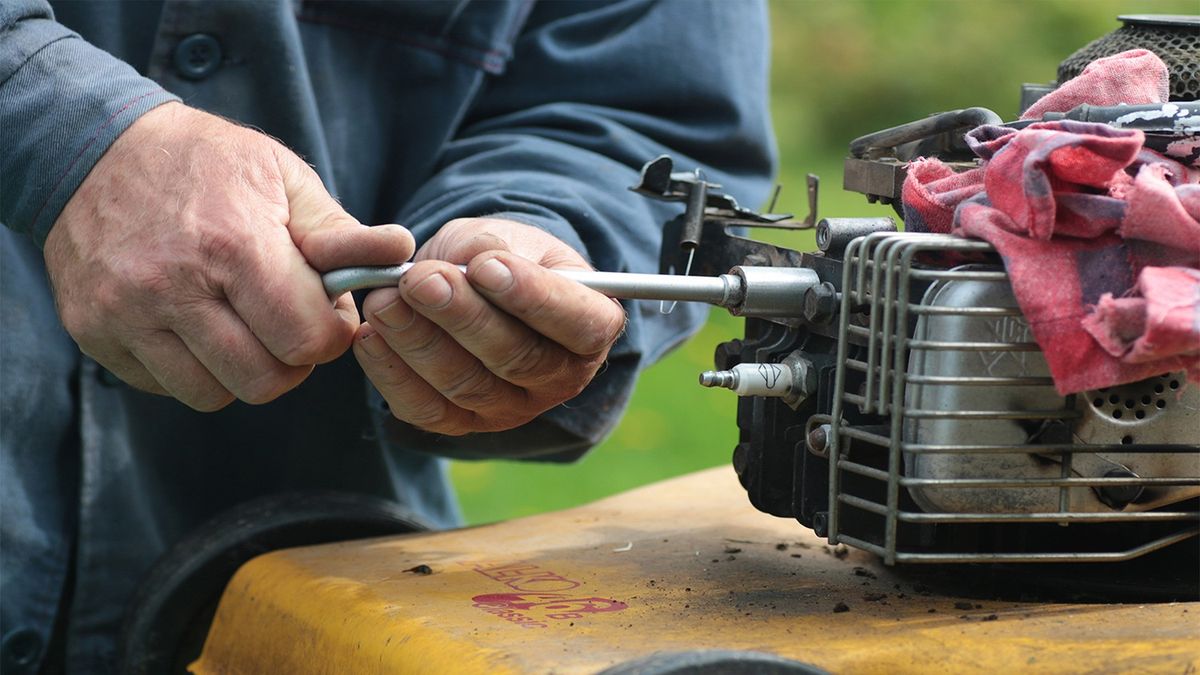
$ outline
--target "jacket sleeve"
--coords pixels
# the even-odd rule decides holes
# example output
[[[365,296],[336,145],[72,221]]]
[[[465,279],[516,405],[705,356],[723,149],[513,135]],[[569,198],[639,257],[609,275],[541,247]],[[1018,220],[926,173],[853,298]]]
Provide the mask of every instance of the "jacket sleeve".
[[[139,75],[133,68],[96,47],[54,20],[54,14],[45,0],[0,0],[0,223],[31,236],[41,246],[50,229],[70,197],[112,142],[144,112],[176,98],[152,81]]]
[[[453,217],[497,215],[545,229],[580,251],[600,270],[657,272],[662,224],[683,207],[655,202],[629,192],[644,162],[664,152],[674,157],[678,171],[698,167],[742,203],[756,205],[765,200],[775,160],[767,103],[768,47],[766,8],[762,3],[719,0],[628,0],[621,2],[539,2],[515,43],[513,58],[505,75],[488,81],[457,137],[446,146],[436,174],[411,200],[400,217],[421,241]],[[661,315],[657,302],[625,303],[630,322],[601,373],[579,397],[540,416],[526,429],[415,444],[456,457],[516,456],[563,460],[575,459],[614,428],[631,394],[637,371],[683,341],[707,317],[707,308],[680,304],[671,315]],[[395,422],[387,435],[416,433]]]

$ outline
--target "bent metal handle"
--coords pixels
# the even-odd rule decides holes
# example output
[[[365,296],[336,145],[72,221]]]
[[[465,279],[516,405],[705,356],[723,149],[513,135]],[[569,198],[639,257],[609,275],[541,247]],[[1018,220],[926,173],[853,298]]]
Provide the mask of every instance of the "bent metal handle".
[[[749,316],[798,316],[802,313],[804,291],[821,282],[814,270],[800,267],[736,267],[730,273],[714,277],[591,271],[587,270],[553,270],[557,273],[613,298],[628,299],[702,302],[727,308],[734,314]],[[334,298],[348,291],[394,286],[411,267],[412,262],[399,265],[378,267],[352,267],[330,271],[322,276],[327,294]]]

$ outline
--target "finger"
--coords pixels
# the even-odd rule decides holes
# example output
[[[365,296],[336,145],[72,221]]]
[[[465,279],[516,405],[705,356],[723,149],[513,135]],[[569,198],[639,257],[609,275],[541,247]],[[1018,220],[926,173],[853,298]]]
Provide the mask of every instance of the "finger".
[[[188,319],[172,326],[188,350],[222,387],[241,400],[255,405],[273,400],[301,383],[312,370],[312,366],[294,366],[283,363],[268,351],[242,320],[229,306],[214,301],[202,311],[195,311]]]
[[[338,308],[329,301],[320,278],[284,231],[266,233],[268,240],[261,245],[233,251],[223,285],[230,304],[260,342],[274,357],[288,365],[305,366],[332,361],[348,349],[359,322],[356,314],[347,311],[345,302]]]
[[[359,330],[354,343],[353,352],[364,372],[387,402],[392,415],[423,430],[457,436],[477,429],[480,420],[476,414],[454,405],[435,388],[423,379],[398,355],[390,347],[371,325],[364,324]]]
[[[334,300],[334,310],[341,320],[356,326],[360,324],[360,315],[357,306],[351,293],[345,293]]]
[[[348,214],[328,192],[316,172],[288,149],[280,145],[275,147],[276,158],[289,208],[288,230],[297,247],[301,248],[306,237],[315,231],[362,225]]]
[[[389,265],[402,263],[411,257],[415,246],[411,233],[400,225],[388,224],[373,227],[359,226],[312,232],[303,243],[302,252],[311,266],[321,271],[361,265]],[[359,322],[359,314],[351,293],[346,293],[335,300],[335,310],[344,320],[352,322],[357,326]]]
[[[133,388],[150,393],[160,395],[169,395],[166,389],[162,387],[149,371],[128,351],[122,348],[101,356],[91,353],[87,349],[83,351],[105,369]]]
[[[300,249],[308,263],[315,269],[322,272],[344,267],[360,266],[393,265],[403,263],[413,255],[415,244],[411,233],[401,225],[389,224],[370,227],[358,224],[319,229],[307,234],[300,243]]]
[[[465,264],[474,257],[487,251],[508,251],[512,248],[504,239],[489,232],[478,232],[467,235],[461,234],[461,227],[455,227],[464,221],[452,221],[442,228],[417,254],[415,260],[443,260],[457,264]]]
[[[496,376],[478,359],[435,323],[413,309],[410,303],[423,303],[430,300],[430,286],[414,288],[409,297],[392,289],[377,290],[364,299],[364,312],[368,321],[397,355],[412,367],[414,371],[457,406],[489,416],[512,417],[515,411],[524,412],[528,405],[528,392]],[[462,274],[446,263],[430,262],[416,264],[410,271],[434,285],[444,282],[443,274],[453,271],[461,278]],[[432,311],[426,304],[421,311]]]
[[[209,412],[223,408],[234,400],[233,394],[223,387],[189,350],[178,336],[166,331],[156,331],[139,339],[131,349],[131,353],[145,368],[168,394],[198,411]]]
[[[336,307],[330,305],[320,278],[303,251],[318,259],[317,264],[335,266],[347,258],[358,244],[364,244],[369,251],[376,244],[382,245],[381,258],[390,262],[402,262],[412,251],[411,235],[395,227],[373,233],[344,211],[325,189],[316,173],[286,148],[277,146],[275,154],[288,204],[287,232],[271,230],[260,246],[238,247],[232,255],[238,264],[232,266],[237,274],[224,285],[231,304],[266,348],[283,363],[297,366],[328,362],[338,357],[348,348],[359,323],[357,314],[349,312],[345,301]]]
[[[574,394],[579,376],[580,358],[541,335],[492,304],[475,290],[458,269],[445,264],[432,262],[411,269],[400,284],[402,294],[421,314],[451,336],[456,343],[479,360],[487,370],[506,382],[536,391],[539,395],[559,397]],[[445,288],[430,289],[435,284]]]
[[[467,277],[475,288],[492,303],[534,330],[578,355],[605,354],[624,329],[625,315],[619,304],[603,295],[537,264],[510,253],[494,252],[478,256],[468,264]]]

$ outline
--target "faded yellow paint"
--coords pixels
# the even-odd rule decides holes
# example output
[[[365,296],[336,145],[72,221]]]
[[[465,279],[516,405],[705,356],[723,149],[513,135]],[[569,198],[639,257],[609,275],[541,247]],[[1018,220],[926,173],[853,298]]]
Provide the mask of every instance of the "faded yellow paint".
[[[1194,672],[1200,664],[1200,603],[1124,605],[1001,602],[966,599],[926,587],[930,579],[883,567],[865,552],[833,550],[795,522],[754,512],[730,470],[725,467],[657,484],[575,509],[476,528],[295,549],[260,556],[243,567],[227,588],[200,660],[191,667],[195,673],[485,673],[530,672],[589,673],[656,652],[718,648],[771,652],[840,673],[999,672]],[[426,564],[433,574],[405,571]],[[850,610],[833,612],[839,602]]]

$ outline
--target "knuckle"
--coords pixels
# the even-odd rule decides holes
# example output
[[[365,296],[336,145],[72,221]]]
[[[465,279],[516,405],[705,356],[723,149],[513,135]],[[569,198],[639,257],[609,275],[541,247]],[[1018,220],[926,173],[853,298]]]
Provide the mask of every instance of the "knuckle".
[[[461,372],[442,389],[442,393],[447,399],[468,410],[479,410],[497,407],[503,402],[504,394],[497,385],[493,374],[481,363],[477,361]]]
[[[310,324],[299,328],[291,336],[287,343],[281,347],[280,352],[277,356],[284,364],[291,366],[304,366],[322,363],[337,357],[349,346],[353,336],[347,331],[339,331],[336,326],[323,322]]]
[[[295,373],[281,370],[274,372],[266,373],[252,378],[237,388],[236,392],[239,399],[253,405],[260,405],[272,401],[293,388],[303,379],[306,371]]]
[[[458,335],[460,340],[474,341],[486,336],[493,328],[492,314],[493,310],[490,305],[478,304],[465,309],[457,318],[450,321],[449,330]]]
[[[580,335],[579,346],[581,354],[605,354],[624,330],[626,323],[626,317],[623,311],[605,312],[603,316],[592,315],[584,325]]]
[[[226,268],[243,259],[257,247],[247,247],[239,229],[234,227],[201,227],[198,236],[199,240],[198,247],[202,257],[206,262],[209,270]]]
[[[164,299],[171,297],[176,285],[169,272],[161,266],[152,264],[132,266],[125,273],[126,281],[126,289],[113,289],[110,294],[114,302],[121,302],[118,298],[132,296],[155,302],[160,302]]]
[[[428,325],[413,330],[412,335],[406,336],[406,342],[404,346],[404,356],[407,361],[434,363],[440,357],[443,345],[442,333]]]
[[[413,406],[406,406],[402,415],[393,406],[393,414],[398,418],[421,430],[446,435],[461,435],[467,433],[470,429],[462,429],[460,425],[454,424],[448,403],[433,396],[426,400]]]
[[[596,356],[588,358],[574,358],[560,370],[559,377],[547,381],[544,387],[540,388],[540,395],[544,401],[548,401],[546,408],[566,401],[578,395],[591,383],[604,360],[604,356]]]
[[[319,218],[315,230],[325,230],[338,229],[350,227],[360,228],[362,225],[358,221],[345,211],[340,209],[331,209]]]
[[[556,405],[574,398],[586,389],[595,374],[596,369],[584,366],[577,370],[570,371],[570,375],[561,378],[546,388],[542,394],[549,403],[546,408]]]
[[[558,303],[554,294],[549,286],[540,286],[534,295],[522,301],[518,300],[515,310],[524,318],[530,321],[536,321],[545,315],[554,316]]]
[[[185,404],[199,412],[215,412],[231,404],[236,398],[232,393],[219,387],[213,386],[193,393],[183,400]]]
[[[479,226],[480,219],[476,218],[455,218],[445,223],[439,230],[439,232],[443,231],[452,232],[460,229],[464,229],[469,231],[475,229]]]
[[[59,303],[59,315],[60,321],[67,333],[77,342],[85,346],[95,339],[92,313],[82,306],[76,303]]]
[[[496,366],[494,370],[499,377],[515,384],[521,384],[539,381],[560,371],[566,363],[563,355],[549,348],[544,340],[535,340],[528,343],[524,348]]]

